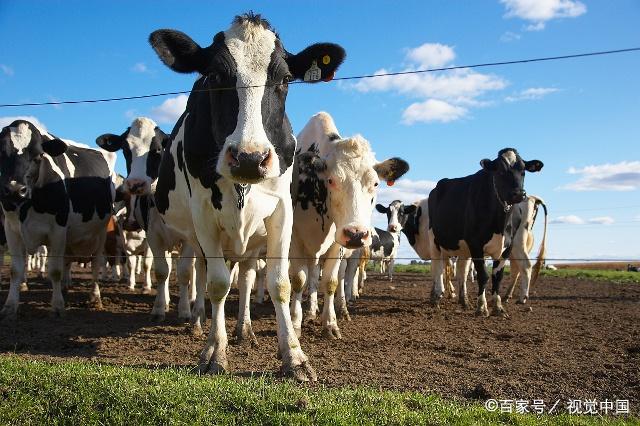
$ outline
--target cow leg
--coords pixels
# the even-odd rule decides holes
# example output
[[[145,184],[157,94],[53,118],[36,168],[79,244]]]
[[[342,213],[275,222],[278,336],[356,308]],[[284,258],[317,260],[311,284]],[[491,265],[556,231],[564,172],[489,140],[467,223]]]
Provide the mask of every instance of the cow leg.
[[[193,268],[194,264],[193,251],[186,242],[182,244],[180,255],[177,261],[176,276],[179,289],[178,316],[179,320],[186,322],[190,322],[191,318],[190,288],[190,284],[193,278]]]
[[[512,255],[510,262],[510,268],[511,282],[505,293],[504,302],[505,304],[512,298],[514,290],[520,276],[520,265],[518,261],[514,260]]]
[[[456,278],[458,282],[458,303],[468,310],[469,304],[467,293],[467,282],[468,272],[471,267],[471,262],[469,259],[461,258],[459,257],[456,263]]]
[[[258,260],[258,267],[256,281],[256,291],[255,296],[254,303],[259,304],[263,304],[265,301],[265,283],[266,263],[262,260]]]
[[[512,269],[515,262],[520,272],[519,276],[520,282],[520,293],[517,304],[525,304],[529,298],[529,287],[531,280],[533,263],[526,252],[523,249],[522,252],[518,251],[511,257],[517,258],[517,260],[511,261]],[[515,285],[515,276],[514,281],[512,285]]]
[[[24,280],[26,265],[26,250],[20,233],[12,227],[7,226],[7,221],[5,221],[5,229],[8,247],[11,255],[10,286],[8,295],[0,315],[6,322],[12,322],[16,320],[20,296],[20,288]]]
[[[191,256],[193,257],[192,262],[192,267],[191,278],[189,284],[189,295],[190,307],[191,305],[192,307],[195,302],[197,295],[196,273],[195,260],[195,256]]]
[[[205,304],[206,282],[207,273],[206,270],[206,264],[202,254],[200,254],[196,257],[195,266],[196,296],[192,309],[191,316],[192,321],[191,326],[192,334],[199,336],[202,335],[202,327],[206,320]]]
[[[359,257],[356,255],[352,255],[350,258],[346,259],[345,280],[345,285],[346,301],[355,301],[359,295],[358,294],[358,286],[357,282]]]
[[[388,275],[389,281],[393,281],[393,275],[395,264],[395,258],[391,258],[389,261],[388,266]]]
[[[485,288],[489,278],[484,261],[483,253],[480,249],[479,251],[472,251],[471,254],[473,258],[473,263],[477,271],[478,293],[476,315],[485,317],[489,315],[485,293]]]
[[[291,317],[294,330],[298,339],[301,335],[301,329],[303,317],[302,304],[302,297],[308,275],[308,270],[314,268],[314,262],[307,262],[303,259],[294,258],[296,259],[291,259],[290,274],[292,278],[291,284],[293,293],[291,298],[290,307]]]
[[[322,316],[323,336],[330,339],[341,339],[342,337],[337,322],[334,306],[334,298],[338,285],[338,274],[341,261],[340,256],[341,252],[340,247],[337,243],[334,243],[327,252],[325,261],[323,267],[320,287],[324,290],[324,299]]]
[[[434,282],[431,294],[431,302],[435,307],[439,307],[440,301],[443,297],[444,293],[444,263],[445,261],[438,252],[438,254],[433,254],[431,265],[431,270]]]
[[[51,255],[49,261],[49,277],[52,284],[52,297],[51,301],[52,315],[55,316],[60,316],[64,315],[65,308],[65,304],[62,292],[62,286],[65,258],[64,258],[66,242],[65,239],[65,231],[63,228],[59,233],[57,228],[50,236],[51,245],[50,246],[50,251]],[[96,262],[92,262],[93,266]]]
[[[317,259],[313,262],[313,266],[309,266],[308,273],[308,293],[309,305],[307,313],[305,315],[308,321],[315,321],[316,318],[319,311],[318,302],[318,290],[319,284],[320,266]]]
[[[148,294],[151,292],[152,284],[151,275],[151,271],[153,263],[153,255],[150,248],[146,247],[144,257],[140,256],[137,256],[136,265],[137,263],[136,272],[140,269],[141,265],[139,264],[143,263],[144,267],[144,286],[142,290],[142,294]]]
[[[130,271],[134,271],[136,270],[137,259],[137,255],[133,254],[127,256],[127,260],[129,267]],[[136,281],[136,276],[135,272],[134,273],[130,273],[129,278],[129,287],[130,291],[135,289]]]
[[[338,280],[338,284],[337,291],[335,299],[335,308],[338,318],[348,320],[346,321],[351,321],[347,306],[345,294],[345,274],[347,263],[346,259],[342,259],[339,263]]]
[[[164,321],[165,315],[169,308],[169,299],[168,295],[169,279],[172,262],[171,253],[160,249],[158,252],[154,251],[154,266],[157,284],[157,293],[151,315],[153,321]]]
[[[502,305],[501,298],[499,293],[499,289],[504,273],[504,268],[506,264],[506,259],[502,258],[493,262],[492,273],[492,293],[493,305],[492,314],[498,316],[507,317],[507,313]]]
[[[296,381],[316,381],[317,377],[307,357],[302,350],[291,320],[289,305],[291,293],[291,285],[288,274],[289,266],[289,253],[293,221],[293,211],[291,207],[291,198],[287,188],[273,214],[265,220],[267,232],[267,284],[270,296],[275,309],[278,328],[278,335],[279,351],[282,357],[281,373],[285,376],[293,377]]]
[[[62,283],[61,281],[63,295],[66,296],[66,295],[68,291],[71,286],[71,262],[70,262],[66,260],[64,262],[64,268],[63,272]]]
[[[235,336],[238,341],[248,341],[253,345],[257,345],[257,340],[252,328],[250,313],[250,307],[251,293],[256,277],[256,267],[257,259],[248,259],[239,263],[238,274],[239,304],[238,317],[235,332]]]

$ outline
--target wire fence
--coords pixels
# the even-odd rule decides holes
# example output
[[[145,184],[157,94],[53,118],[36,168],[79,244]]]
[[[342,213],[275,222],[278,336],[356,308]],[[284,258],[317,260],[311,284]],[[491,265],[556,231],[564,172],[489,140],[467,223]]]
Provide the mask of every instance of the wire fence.
[[[640,51],[640,47],[628,48],[563,55],[504,61],[500,61],[465,65],[403,71],[333,78],[332,81],[345,81],[406,75],[439,72],[466,69],[481,68],[562,60],[608,55]],[[143,99],[201,92],[225,91],[263,87],[272,87],[284,85],[307,84],[313,84],[313,82],[299,81],[293,81],[286,83],[274,83],[259,85],[224,87],[215,87],[203,89],[199,89],[165,92],[150,94],[103,98],[76,100],[67,100],[42,102],[8,103],[0,104],[0,108],[51,106],[84,104],[114,102]]]

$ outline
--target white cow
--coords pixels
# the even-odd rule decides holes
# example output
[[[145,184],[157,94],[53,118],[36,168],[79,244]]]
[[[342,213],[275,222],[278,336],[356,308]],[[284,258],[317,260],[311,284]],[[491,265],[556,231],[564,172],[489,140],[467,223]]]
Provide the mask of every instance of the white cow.
[[[310,305],[308,317],[314,318],[317,310],[317,298],[315,284],[318,279],[320,261],[323,255],[321,288],[324,293],[324,303],[322,315],[323,335],[328,338],[341,338],[334,306],[334,295],[338,291],[338,313],[349,316],[343,287],[339,288],[339,270],[344,248],[353,249],[371,245],[371,216],[380,179],[392,182],[408,171],[408,165],[404,160],[393,158],[380,163],[376,161],[369,144],[362,136],[358,135],[348,138],[342,138],[330,115],[323,111],[313,116],[298,136],[299,152],[296,158],[298,172],[292,243],[290,252],[292,285],[294,296],[291,307],[293,324],[297,334],[301,334],[302,312],[302,293],[307,282],[310,281]]]

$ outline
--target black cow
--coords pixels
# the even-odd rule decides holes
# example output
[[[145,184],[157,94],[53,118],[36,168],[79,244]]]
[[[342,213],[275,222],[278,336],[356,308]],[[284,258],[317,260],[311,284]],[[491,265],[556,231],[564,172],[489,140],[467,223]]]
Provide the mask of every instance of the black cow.
[[[40,245],[45,244],[48,248],[48,274],[53,286],[52,307],[54,314],[61,315],[64,310],[61,282],[64,269],[69,267],[70,257],[98,256],[92,262],[94,285],[92,300],[97,306],[101,306],[100,293],[97,279],[99,270],[102,265],[107,222],[110,218],[115,191],[112,179],[112,165],[115,155],[65,142],[39,129],[28,121],[16,120],[0,132],[0,200],[5,216],[5,228],[11,259],[12,276],[10,290],[2,312],[7,319],[16,318],[19,301],[19,289],[24,272],[26,253],[33,254]]]
[[[370,247],[370,260],[380,260],[380,273],[386,273],[391,282],[393,279],[393,271],[395,264],[395,260],[399,248],[400,236],[400,232],[389,232],[376,227],[372,233],[372,243]]]
[[[239,287],[246,288],[245,282],[255,276],[255,267],[243,260],[259,255],[266,243],[267,257],[267,286],[276,310],[279,350],[283,363],[282,372],[299,380],[314,380],[316,376],[294,332],[288,307],[291,288],[287,271],[293,212],[290,190],[292,166],[296,143],[285,109],[288,83],[297,79],[313,82],[330,80],[346,54],[339,45],[327,43],[315,44],[294,55],[286,51],[279,37],[261,16],[250,13],[235,18],[230,28],[215,35],[210,46],[202,48],[186,34],[172,30],[158,30],[151,34],[150,42],[163,63],[176,72],[200,74],[189,97],[185,113],[179,119],[163,152],[155,196],[157,209],[168,227],[182,234],[196,250],[196,279],[199,296],[205,281],[212,308],[212,326],[205,346],[200,355],[200,371],[213,373],[227,370],[227,336],[225,328],[224,305],[230,286],[230,275],[224,258],[241,262]]]
[[[479,288],[478,293],[477,314],[488,315],[485,291],[488,275],[484,261],[484,256],[491,256],[494,260],[492,293],[494,301],[494,314],[505,315],[498,291],[505,262],[509,257],[511,249],[511,239],[513,235],[512,206],[524,200],[526,196],[524,185],[525,172],[539,172],[544,164],[538,160],[524,161],[514,148],[505,148],[500,151],[495,160],[483,159],[480,163],[482,169],[476,173],[467,177],[451,179],[442,179],[431,192],[428,201],[429,225],[429,234],[434,282],[433,302],[438,303],[444,292],[443,279],[443,265],[447,256],[458,256],[464,258],[472,258],[476,269]]]

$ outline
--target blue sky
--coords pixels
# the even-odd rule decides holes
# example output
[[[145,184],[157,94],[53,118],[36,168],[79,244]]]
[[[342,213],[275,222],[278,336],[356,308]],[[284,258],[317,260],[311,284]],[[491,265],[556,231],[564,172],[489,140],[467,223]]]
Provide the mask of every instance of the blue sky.
[[[291,86],[286,109],[297,133],[312,114],[324,109],[332,114],[343,136],[360,133],[370,141],[380,160],[394,155],[407,159],[412,167],[405,180],[381,191],[382,202],[398,198],[409,203],[425,196],[439,178],[463,176],[475,172],[482,157],[494,157],[500,148],[515,146],[526,159],[538,158],[546,164],[542,172],[527,176],[526,190],[545,199],[550,209],[549,256],[553,258],[640,258],[640,144],[640,52],[591,58],[420,75],[409,78],[379,79]],[[554,0],[413,1],[321,2],[272,2],[120,1],[0,1],[0,36],[4,42],[0,56],[0,103],[96,98],[185,90],[190,89],[195,76],[175,74],[161,64],[146,41],[150,32],[161,27],[183,30],[203,46],[209,44],[214,34],[228,27],[233,15],[250,10],[262,13],[278,31],[288,51],[296,52],[317,41],[339,42],[349,55],[336,76],[346,76],[538,57],[640,46],[640,4],[635,0],[598,1]],[[136,115],[151,116],[168,132],[184,103],[184,98],[156,98],[144,100],[73,106],[0,109],[0,124],[15,116],[34,116],[56,135],[93,145],[96,137],[104,132],[122,132]],[[400,255],[410,257],[414,254],[405,244]]]

